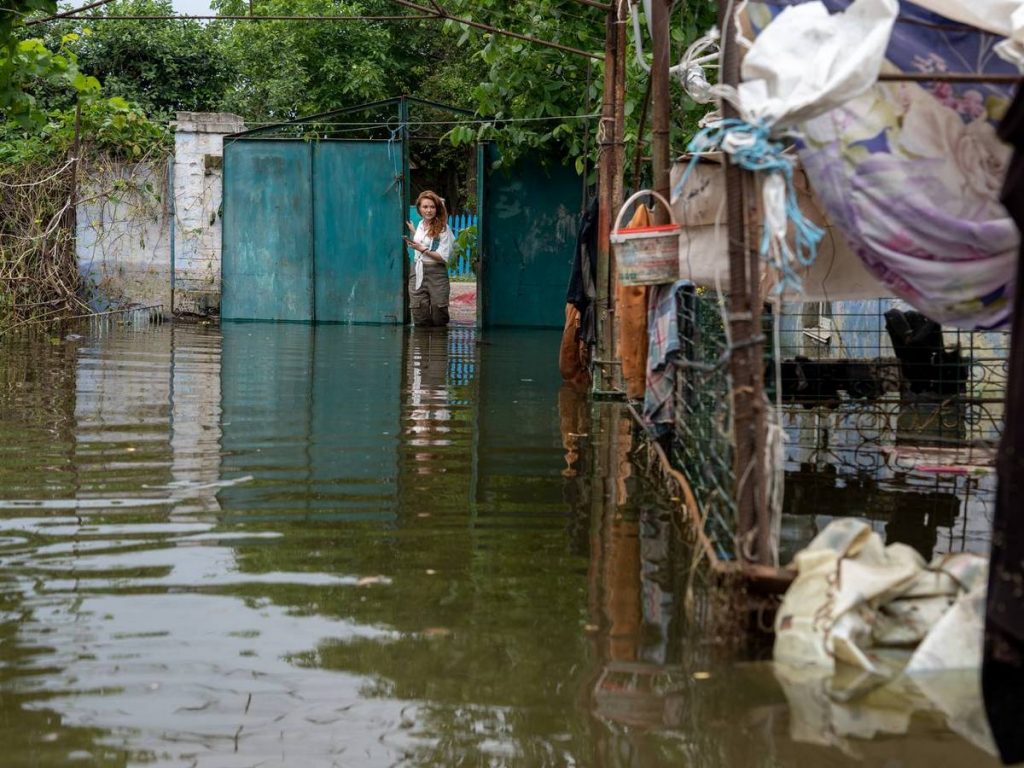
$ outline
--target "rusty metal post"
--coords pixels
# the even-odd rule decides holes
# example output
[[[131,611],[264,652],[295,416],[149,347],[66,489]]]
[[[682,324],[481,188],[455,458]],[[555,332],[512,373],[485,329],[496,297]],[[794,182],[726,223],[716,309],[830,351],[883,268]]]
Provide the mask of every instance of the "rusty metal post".
[[[614,327],[612,316],[612,285],[613,265],[611,256],[610,233],[613,218],[618,208],[615,195],[617,189],[621,199],[621,163],[616,163],[620,154],[617,150],[618,129],[617,117],[621,110],[616,103],[620,90],[618,80],[622,77],[624,89],[624,45],[620,46],[620,40],[624,40],[624,27],[619,24],[618,9],[614,6],[609,9],[606,19],[606,31],[602,115],[598,132],[599,153],[598,166],[598,206],[597,274],[596,297],[597,347],[595,363],[595,388],[599,391],[610,391],[613,385]]]
[[[725,170],[729,273],[730,284],[728,298],[729,330],[733,348],[730,359],[733,404],[734,458],[738,516],[736,535],[740,557],[762,564],[770,564],[764,470],[765,425],[763,403],[762,345],[760,328],[759,257],[748,234],[748,198],[757,189],[748,172],[729,162]],[[719,21],[723,34],[721,82],[734,86],[739,82],[740,52],[736,44],[733,19],[724,17],[732,4],[719,0]],[[723,118],[736,118],[739,112],[729,104],[723,101]],[[749,549],[750,536],[755,529],[758,536],[751,553]]]
[[[603,99],[600,123],[598,129],[598,220],[595,315],[597,327],[596,362],[594,366],[594,385],[597,390],[608,390],[607,362],[610,358],[612,343],[612,328],[608,317],[609,299],[609,278],[611,186],[613,157],[610,150],[608,132],[614,121],[615,53],[617,42],[615,31],[615,13],[610,10],[607,15],[603,83]]]
[[[627,52],[626,28],[623,4],[617,4],[616,33],[616,69],[614,103],[614,143],[612,149],[612,182],[610,215],[614,218],[619,213],[624,197],[626,56]],[[619,347],[621,319],[616,304],[619,288],[616,255],[613,249],[609,249],[609,315],[612,325],[610,359],[614,362],[609,371],[611,386],[618,393],[626,390]]]
[[[669,87],[670,37],[668,0],[654,0],[651,4],[651,25],[653,58],[650,75],[651,89],[652,139],[652,162],[653,188],[668,200],[670,192],[670,95]],[[667,225],[670,217],[662,206],[655,206],[654,223]]]

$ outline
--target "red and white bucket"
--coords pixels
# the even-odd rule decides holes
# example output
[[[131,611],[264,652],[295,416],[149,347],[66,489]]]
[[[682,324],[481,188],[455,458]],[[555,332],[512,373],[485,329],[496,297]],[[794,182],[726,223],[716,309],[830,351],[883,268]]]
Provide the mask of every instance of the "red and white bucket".
[[[671,208],[665,199],[657,192],[641,190],[627,199],[620,209],[609,239],[615,248],[617,271],[620,285],[648,285],[675,282],[679,276],[679,241],[681,226],[676,222]],[[630,205],[644,195],[652,195],[664,206],[672,220],[672,224],[619,230],[623,214],[630,209]]]

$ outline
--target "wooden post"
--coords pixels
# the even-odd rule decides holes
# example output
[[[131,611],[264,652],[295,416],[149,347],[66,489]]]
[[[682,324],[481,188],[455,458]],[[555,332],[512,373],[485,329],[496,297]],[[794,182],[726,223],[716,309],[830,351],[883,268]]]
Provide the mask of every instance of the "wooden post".
[[[653,0],[651,4],[651,25],[653,58],[650,75],[651,89],[652,137],[652,167],[653,189],[669,200],[670,188],[670,94],[669,90],[670,38],[668,0]],[[654,224],[668,224],[670,219],[668,212],[661,206],[655,206]]]
[[[728,316],[732,350],[730,360],[733,405],[734,461],[738,515],[736,538],[740,558],[763,564],[770,564],[769,530],[764,477],[765,416],[763,406],[763,355],[760,326],[761,306],[759,288],[760,260],[752,239],[747,232],[748,199],[757,189],[750,174],[729,161],[725,170],[729,273]],[[721,82],[734,86],[739,82],[740,52],[736,44],[733,18],[726,18],[727,9],[733,4],[719,0],[719,23],[723,33]],[[737,118],[737,109],[723,101],[723,118]],[[756,527],[757,536],[751,552],[749,545],[749,537]]]

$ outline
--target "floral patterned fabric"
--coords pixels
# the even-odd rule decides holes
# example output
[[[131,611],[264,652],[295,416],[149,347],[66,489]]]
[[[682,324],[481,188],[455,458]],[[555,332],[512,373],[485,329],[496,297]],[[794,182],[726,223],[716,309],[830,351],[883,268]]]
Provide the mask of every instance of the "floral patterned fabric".
[[[997,198],[1011,152],[996,136],[995,127],[1009,106],[1010,86],[928,81],[922,82],[879,82],[868,92],[821,116],[803,123],[798,146],[803,166],[833,224],[843,230],[853,251],[886,288],[938,322],[966,328],[996,328],[1009,321],[1019,231]],[[887,52],[887,64],[882,71],[1016,73],[993,49],[1002,38],[949,21],[903,1]],[[751,20],[757,28],[764,25],[788,3],[775,1],[751,9]],[[825,0],[831,12],[842,10],[849,4],[841,0]]]

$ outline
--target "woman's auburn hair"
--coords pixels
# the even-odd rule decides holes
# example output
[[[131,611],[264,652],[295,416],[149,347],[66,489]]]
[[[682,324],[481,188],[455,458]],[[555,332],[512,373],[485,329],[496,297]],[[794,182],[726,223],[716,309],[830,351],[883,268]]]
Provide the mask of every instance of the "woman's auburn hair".
[[[438,238],[447,226],[447,212],[446,207],[442,198],[434,192],[430,190],[425,190],[417,196],[415,206],[418,213],[422,199],[429,199],[434,202],[436,211],[434,218],[426,229],[427,234],[432,238]]]

